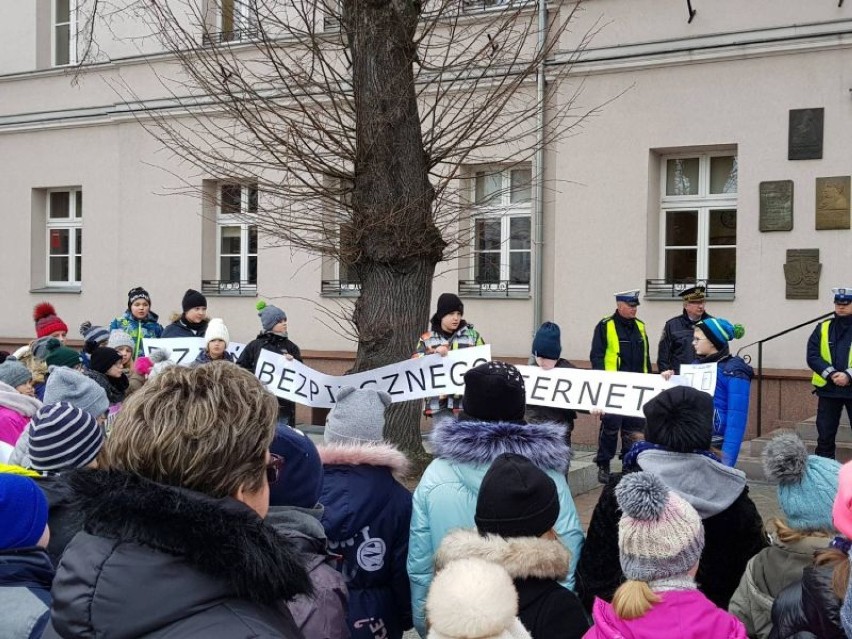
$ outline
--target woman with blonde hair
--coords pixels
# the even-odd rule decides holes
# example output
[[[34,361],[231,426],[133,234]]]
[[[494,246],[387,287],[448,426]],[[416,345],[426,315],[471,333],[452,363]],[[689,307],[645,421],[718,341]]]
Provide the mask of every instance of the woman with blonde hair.
[[[746,639],[747,635],[743,624],[732,615],[718,608],[698,590],[694,579],[704,545],[704,532],[701,519],[695,509],[650,473],[638,472],[624,476],[616,489],[616,497],[622,513],[619,523],[619,554],[622,570],[627,580],[616,590],[612,604],[597,598],[593,608],[594,625],[583,639],[620,639],[626,637],[633,639],[695,639],[711,637],[721,639]]]
[[[750,637],[767,639],[772,629],[771,610],[774,601],[785,587],[801,579],[805,568],[811,565],[816,551],[826,549],[835,532],[832,520],[832,507],[838,488],[839,463],[832,459],[810,455],[803,441],[795,433],[783,433],[773,438],[762,452],[764,474],[769,481],[778,484],[777,499],[784,517],[773,519],[774,534],[770,536],[772,544],[751,559],[737,589],[731,599],[729,610],[745,624]]]

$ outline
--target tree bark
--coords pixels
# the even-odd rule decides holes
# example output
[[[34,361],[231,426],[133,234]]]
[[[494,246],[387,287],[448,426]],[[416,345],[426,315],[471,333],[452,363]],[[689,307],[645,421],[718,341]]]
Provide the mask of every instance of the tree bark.
[[[342,232],[341,258],[354,267],[362,284],[353,319],[360,338],[354,370],[362,371],[394,363],[412,355],[428,316],[435,265],[442,259],[445,243],[433,218],[434,190],[429,180],[429,169],[424,147],[415,89],[413,65],[416,53],[414,41],[421,5],[410,0],[344,0],[343,15],[351,52],[356,131],[356,149],[351,223]],[[408,453],[419,457],[423,453],[419,429],[419,402],[409,402],[389,409],[385,436]]]

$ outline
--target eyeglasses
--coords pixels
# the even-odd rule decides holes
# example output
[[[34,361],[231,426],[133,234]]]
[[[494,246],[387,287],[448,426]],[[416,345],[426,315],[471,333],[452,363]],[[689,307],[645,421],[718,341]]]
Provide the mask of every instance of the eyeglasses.
[[[284,457],[270,452],[270,459],[265,468],[267,482],[270,484],[274,484],[279,480],[281,471],[283,468],[285,461]]]

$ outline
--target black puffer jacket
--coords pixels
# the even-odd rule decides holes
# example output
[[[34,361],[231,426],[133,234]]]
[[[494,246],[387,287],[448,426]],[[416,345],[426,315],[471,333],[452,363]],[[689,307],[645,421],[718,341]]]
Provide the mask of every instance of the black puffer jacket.
[[[835,594],[832,588],[833,567],[824,566],[811,566],[804,569],[802,580],[794,583],[784,589],[774,601],[771,614],[773,627],[768,639],[847,639],[841,624],[840,613],[842,602]]]
[[[82,530],[82,515],[74,504],[74,493],[68,482],[67,474],[55,475],[35,477],[36,484],[40,487],[48,502],[48,522],[50,530],[50,538],[47,550],[53,564],[57,566],[66,547],[74,536]]]
[[[199,493],[158,484],[133,475],[114,471],[77,471],[70,477],[84,518],[84,530],[68,544],[54,582],[51,624],[43,637],[116,639],[198,637],[209,639],[273,638],[302,639],[284,602],[312,590],[299,553],[247,506],[232,499],[215,499]]]
[[[261,350],[265,350],[284,355],[289,354],[298,361],[302,361],[300,348],[287,337],[268,332],[259,333],[257,338],[245,346],[236,363],[254,374]],[[280,418],[287,419],[290,426],[296,427],[295,415],[295,403],[278,396]]]

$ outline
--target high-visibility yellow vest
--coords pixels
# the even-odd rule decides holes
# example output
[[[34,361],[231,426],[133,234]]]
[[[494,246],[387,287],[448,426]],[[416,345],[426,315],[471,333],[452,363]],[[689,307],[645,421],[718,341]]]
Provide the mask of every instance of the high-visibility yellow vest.
[[[604,360],[605,371],[619,371],[620,347],[620,343],[613,318],[611,316],[603,319],[606,324],[607,345]],[[644,373],[648,373],[648,360],[645,354],[648,352],[648,341],[644,323],[640,320],[636,319],[635,321],[643,341],[642,367]]]
[[[830,351],[829,338],[829,331],[831,320],[825,320],[820,326],[821,339],[820,340],[820,355],[830,366],[832,363],[832,356]],[[812,384],[817,387],[823,387],[829,382],[817,373],[813,373],[812,378]],[[848,368],[852,368],[852,348],[850,348]]]

